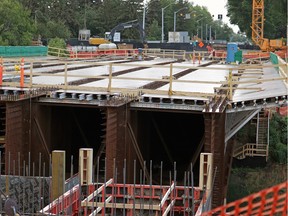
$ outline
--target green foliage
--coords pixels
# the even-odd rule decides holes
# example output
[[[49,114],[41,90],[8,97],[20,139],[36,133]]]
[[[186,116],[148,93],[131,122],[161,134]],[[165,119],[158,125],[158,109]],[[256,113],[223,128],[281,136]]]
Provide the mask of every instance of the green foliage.
[[[281,183],[286,181],[287,175],[287,169],[286,165],[273,164],[269,164],[263,168],[233,168],[230,177],[228,186],[227,201],[231,202],[257,192],[264,189]]]
[[[161,39],[161,27],[159,27],[158,23],[155,19],[150,26],[149,25],[147,36],[147,40],[159,40],[160,37]]]
[[[270,122],[270,128],[269,132],[270,138],[270,142],[269,151],[270,159],[275,162],[284,164],[287,163],[287,117],[283,117],[277,114],[274,114]]]
[[[16,0],[1,0],[0,3],[0,45],[13,45],[11,46],[20,45],[30,45],[32,40],[33,34],[36,31],[29,16],[31,11],[25,10],[23,6]]]
[[[48,46],[56,48],[66,49],[66,44],[64,39],[59,38],[55,37],[57,38],[50,39],[48,43]]]
[[[64,39],[59,38],[55,37],[57,38],[50,39],[48,43],[48,46],[53,48],[57,48],[60,50],[58,51],[56,53],[54,49],[53,51],[54,52],[49,54],[53,55],[58,56],[58,55],[63,57],[67,56],[68,52],[66,50],[66,44]]]
[[[48,23],[39,23],[38,27],[38,31],[41,36],[45,38],[59,38],[68,39],[71,35],[71,34],[67,26],[66,27],[63,23],[51,21],[46,22]],[[40,33],[41,31],[41,35]]]
[[[255,125],[247,124],[245,126],[240,129],[237,133],[237,140],[243,144],[250,143],[255,143],[256,139],[256,127]]]

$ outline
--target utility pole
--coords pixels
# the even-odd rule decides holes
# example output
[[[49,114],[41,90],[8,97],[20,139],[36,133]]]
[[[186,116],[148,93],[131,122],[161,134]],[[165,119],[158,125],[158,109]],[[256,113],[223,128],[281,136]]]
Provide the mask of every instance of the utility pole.
[[[206,41],[204,42],[207,42],[208,32],[208,24],[206,24]]]
[[[172,4],[173,4],[175,3],[170,3],[170,4],[166,6],[163,8],[161,8],[162,14],[162,28],[161,41],[163,44],[164,40],[164,10]]]
[[[144,31],[145,29],[145,22],[146,10],[145,5],[144,3],[143,12],[143,24],[142,25]]]
[[[174,34],[176,31],[176,14],[181,11],[185,9],[187,9],[187,7],[182,7],[184,8],[181,8],[178,10],[174,12]]]
[[[203,40],[203,26],[201,22],[201,40]]]
[[[210,25],[209,38],[209,42],[211,42],[211,35],[212,37],[211,29],[211,25]]]

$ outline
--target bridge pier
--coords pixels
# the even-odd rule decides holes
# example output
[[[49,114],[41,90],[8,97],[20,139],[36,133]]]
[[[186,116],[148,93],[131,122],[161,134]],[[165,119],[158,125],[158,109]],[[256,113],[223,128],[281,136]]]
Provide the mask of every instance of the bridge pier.
[[[224,113],[217,114],[213,113],[205,113],[204,115],[205,129],[205,133],[204,152],[211,153],[213,154],[213,170],[212,168],[214,183],[212,180],[212,207],[214,207],[222,205],[225,197],[225,192],[223,189],[225,183],[224,179],[225,169],[224,163],[225,161],[224,157],[225,139],[225,124],[226,114]],[[216,166],[217,167],[217,171],[215,175]]]

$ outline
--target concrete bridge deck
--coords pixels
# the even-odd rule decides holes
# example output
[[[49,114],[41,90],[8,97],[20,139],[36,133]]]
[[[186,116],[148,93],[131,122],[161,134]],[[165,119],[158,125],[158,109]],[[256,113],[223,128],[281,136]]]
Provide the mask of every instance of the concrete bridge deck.
[[[231,104],[244,103],[249,105],[252,101],[264,99],[268,101],[275,97],[279,98],[287,96],[287,77],[284,77],[269,63],[254,66],[250,65],[230,65],[216,64],[209,61],[204,61],[192,63],[191,61],[179,62],[173,59],[167,59],[157,58],[147,61],[132,61],[122,60],[100,61],[95,62],[87,61],[68,61],[46,60],[42,57],[40,60],[32,59],[27,59],[25,71],[26,83],[22,89],[27,88],[31,88],[55,86],[59,89],[58,93],[75,92],[90,94],[97,92],[103,94],[109,94],[113,93],[120,94],[137,94],[142,102],[144,98],[150,98],[190,100],[199,100],[203,102],[209,101],[209,98],[221,95],[227,95]],[[13,73],[13,67],[6,62],[4,77],[8,78],[19,78],[19,73]],[[14,87],[19,87],[20,84],[14,83]],[[11,86],[8,81],[5,85]]]

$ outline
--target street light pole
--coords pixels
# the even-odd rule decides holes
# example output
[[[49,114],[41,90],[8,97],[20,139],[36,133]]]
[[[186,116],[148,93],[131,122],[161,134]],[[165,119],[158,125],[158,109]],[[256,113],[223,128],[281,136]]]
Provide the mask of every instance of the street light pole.
[[[208,24],[206,24],[206,38],[205,42],[207,42],[208,32]]]
[[[203,17],[201,18],[197,20],[196,19],[197,26],[197,30],[198,32],[199,21],[200,21],[206,17]],[[201,28],[200,26],[201,32],[201,41],[203,38],[203,32],[202,21],[201,23]],[[197,32],[197,34],[198,34],[198,33]]]
[[[211,25],[210,25],[209,38],[209,42],[211,42],[212,33],[211,32]]]
[[[174,33],[176,30],[176,14],[180,11],[188,8],[186,7],[184,7],[180,9],[175,12],[174,13]]]
[[[145,23],[146,9],[145,5],[144,3],[143,14],[143,20],[142,27],[144,31],[145,29]]]
[[[163,8],[161,8],[162,12],[162,28],[161,41],[163,44],[164,40],[164,10],[172,4],[173,4],[175,3],[170,3],[170,4],[166,6]]]

